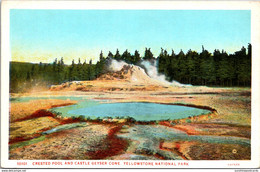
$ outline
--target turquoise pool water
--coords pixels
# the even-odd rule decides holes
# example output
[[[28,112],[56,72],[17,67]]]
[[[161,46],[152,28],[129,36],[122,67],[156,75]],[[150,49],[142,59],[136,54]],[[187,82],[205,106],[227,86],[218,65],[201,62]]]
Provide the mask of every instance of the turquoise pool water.
[[[134,102],[122,103],[103,103],[96,101],[87,100],[79,102],[79,104],[70,106],[53,108],[53,111],[67,117],[78,117],[80,116],[86,118],[94,119],[101,118],[101,119],[110,117],[113,118],[126,118],[131,117],[138,121],[147,121],[162,120],[166,120],[170,119],[170,120],[186,118],[190,116],[194,116],[211,113],[209,112],[211,111],[202,109],[184,106],[153,103]]]
[[[135,102],[119,103],[109,103],[109,100],[94,100],[89,97],[85,96],[50,96],[48,97],[23,97],[12,99],[10,98],[11,102],[26,102],[31,100],[40,99],[45,99],[47,102],[49,98],[50,99],[76,100],[79,102],[77,104],[68,106],[52,108],[51,111],[64,117],[80,117],[94,119],[100,118],[100,119],[112,117],[110,118],[127,118],[131,117],[138,121],[145,121],[166,120],[170,120],[186,118],[190,116],[196,116],[210,113],[210,111],[202,109],[191,107],[176,105],[163,104],[155,103]]]

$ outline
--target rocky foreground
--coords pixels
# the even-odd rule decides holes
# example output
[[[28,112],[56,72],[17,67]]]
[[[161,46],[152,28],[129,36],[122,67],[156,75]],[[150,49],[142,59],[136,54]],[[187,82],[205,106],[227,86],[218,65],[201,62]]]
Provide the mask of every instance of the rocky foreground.
[[[223,160],[236,159],[250,159],[251,118],[250,109],[251,101],[250,90],[240,89],[226,89],[225,91],[199,92],[189,93],[175,92],[133,92],[127,91],[89,92],[69,91],[64,94],[69,95],[87,96],[93,99],[108,99],[112,102],[121,102],[142,101],[183,104],[197,106],[206,106],[216,110],[217,115],[213,116],[206,116],[190,123],[183,121],[177,124],[165,121],[151,124],[146,124],[130,123],[126,121],[117,122],[91,121],[83,121],[79,119],[59,119],[55,114],[47,113],[49,108],[61,105],[69,105],[77,102],[69,100],[59,100],[51,99],[47,101],[52,104],[47,104],[45,99],[35,100],[29,102],[17,102],[11,103],[10,122],[9,155],[9,159],[115,159],[119,160],[126,159],[185,159],[189,160],[210,159],[219,159]],[[63,91],[53,91],[48,94],[59,95],[64,95]],[[46,95],[46,92],[42,93],[38,93],[37,96]]]
[[[74,159],[82,160],[91,159],[101,159],[124,160],[128,159],[137,160],[238,160],[248,160],[251,156],[251,88],[214,88],[194,86],[176,85],[170,85],[152,79],[140,68],[133,66],[125,66],[120,71],[108,73],[93,81],[76,81],[64,83],[60,85],[52,86],[49,91],[33,93],[14,94],[10,97],[14,99],[20,96],[39,97],[45,97],[45,99],[36,99],[25,102],[19,102],[11,101],[10,111],[9,144],[9,159],[21,160],[22,159],[55,159],[59,160]],[[201,116],[187,120],[169,121],[159,121],[152,123],[140,123],[127,120],[112,120],[108,121],[96,120],[89,120],[78,118],[61,118],[62,114],[53,114],[49,109],[59,106],[68,106],[78,102],[70,99],[70,96],[75,96],[84,97],[94,100],[108,100],[113,103],[120,102],[145,102],[179,104],[187,106],[205,108],[211,110],[212,114]],[[69,99],[55,99],[55,96],[67,96]]]

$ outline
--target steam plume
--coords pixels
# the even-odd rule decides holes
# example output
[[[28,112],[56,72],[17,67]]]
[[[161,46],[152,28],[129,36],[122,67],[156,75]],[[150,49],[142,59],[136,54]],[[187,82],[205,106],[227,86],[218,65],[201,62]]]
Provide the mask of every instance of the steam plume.
[[[158,73],[157,67],[157,63],[156,61],[154,62],[146,61],[142,61],[140,65],[143,68],[145,68],[145,71],[147,75],[151,78],[160,82],[164,84],[176,86],[180,87],[187,86],[187,85],[182,84],[176,81],[172,81],[172,82],[167,81],[165,75],[161,74]],[[110,61],[108,67],[109,70],[114,72],[119,71],[126,65],[131,65],[123,61],[118,61],[113,59],[111,60]]]
[[[119,61],[112,59],[109,64],[108,70],[109,68],[109,70],[114,72],[119,71],[124,67],[122,66],[128,65],[129,65],[129,64],[123,61]]]
[[[167,81],[165,75],[161,74],[158,73],[157,65],[157,61],[153,63],[149,61],[142,61],[141,64],[142,65],[146,68],[147,74],[152,78],[159,81],[169,85],[180,86],[184,86],[184,85],[176,81],[172,81],[172,82]]]

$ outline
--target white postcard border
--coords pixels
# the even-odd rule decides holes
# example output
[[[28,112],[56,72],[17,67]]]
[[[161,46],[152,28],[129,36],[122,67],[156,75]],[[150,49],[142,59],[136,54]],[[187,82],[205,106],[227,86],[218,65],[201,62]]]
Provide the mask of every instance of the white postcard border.
[[[2,29],[1,38],[2,43],[1,46],[2,51],[1,54],[1,166],[7,168],[258,168],[260,163],[259,157],[260,155],[260,125],[260,105],[259,107],[260,97],[259,91],[260,85],[260,77],[257,75],[260,74],[260,58],[259,54],[260,48],[260,2],[238,1],[188,1],[184,2],[176,1],[99,1],[3,1],[1,15],[2,22],[1,29]],[[9,15],[10,9],[138,9],[143,10],[147,9],[170,10],[251,10],[251,32],[252,54],[252,97],[251,101],[252,107],[251,119],[252,123],[251,134],[252,132],[251,147],[251,160],[236,161],[230,160],[229,161],[203,160],[198,161],[194,160],[186,161],[149,161],[137,161],[131,160],[127,161],[107,160],[75,160],[71,161],[73,165],[53,165],[52,163],[58,162],[66,163],[70,161],[62,160],[8,160],[9,115],[9,62],[11,58],[10,47],[10,17]],[[177,165],[160,165],[156,166],[152,165],[125,165],[125,162],[131,163],[142,162],[150,163],[163,162],[175,163]],[[76,165],[75,162],[89,162],[91,165]],[[38,162],[42,162],[51,163],[50,165],[35,165]],[[97,165],[98,162],[106,162],[108,165]],[[27,166],[17,165],[21,162],[26,162]],[[109,165],[110,163],[114,163],[116,162],[120,163],[120,165]],[[229,165],[237,163],[241,164],[238,166]],[[184,164],[186,163],[190,164],[188,166],[179,164]]]

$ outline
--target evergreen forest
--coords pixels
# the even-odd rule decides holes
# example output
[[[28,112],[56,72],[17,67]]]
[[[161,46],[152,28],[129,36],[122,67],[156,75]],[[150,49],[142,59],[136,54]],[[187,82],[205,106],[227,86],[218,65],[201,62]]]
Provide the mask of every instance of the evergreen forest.
[[[229,54],[225,51],[216,50],[212,53],[208,52],[202,45],[202,52],[199,53],[195,51],[189,50],[186,54],[181,50],[178,54],[173,51],[169,52],[165,49],[161,48],[161,51],[158,57],[154,56],[150,48],[145,48],[144,54],[142,55],[136,50],[132,55],[127,49],[121,54],[117,48],[115,54],[109,52],[107,56],[104,56],[102,50],[97,63],[93,65],[92,60],[82,62],[80,58],[73,60],[70,65],[64,64],[63,58],[55,59],[53,63],[38,63],[38,64],[19,62],[10,62],[10,92],[23,92],[35,86],[39,86],[47,88],[55,84],[60,84],[69,81],[92,80],[98,77],[102,74],[108,71],[107,67],[111,59],[113,59],[131,64],[140,65],[142,61],[147,60],[152,62],[156,62],[157,66],[158,72],[165,75],[167,80],[171,81],[175,80],[184,84],[228,87],[240,86],[239,87],[251,86],[251,56],[252,48],[251,44],[248,44],[247,48],[243,47],[239,50],[232,54]]]

